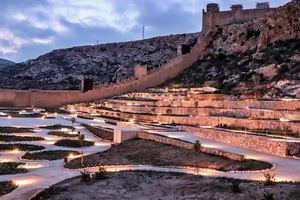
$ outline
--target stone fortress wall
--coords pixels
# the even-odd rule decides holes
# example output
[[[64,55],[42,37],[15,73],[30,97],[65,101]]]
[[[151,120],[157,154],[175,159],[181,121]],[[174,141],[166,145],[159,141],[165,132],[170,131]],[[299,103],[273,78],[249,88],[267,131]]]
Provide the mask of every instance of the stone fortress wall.
[[[270,8],[268,3],[264,3],[257,3],[257,5],[255,9],[243,9],[243,7],[241,4],[233,5],[231,6],[231,10],[229,11],[220,11],[219,5],[215,3],[208,4],[207,7],[207,11],[203,10],[203,15],[202,30],[206,31],[207,30],[212,27],[217,26],[225,25],[229,24],[245,22],[246,21],[251,20],[262,17],[268,12],[272,10],[274,10],[274,8]]]
[[[141,91],[145,89],[159,85],[170,79],[174,78],[182,71],[190,66],[199,59],[199,57],[203,56],[208,42],[205,37],[200,37],[196,45],[191,50],[189,54],[179,55],[171,60],[167,63],[162,65],[158,68],[149,72],[144,69],[148,66],[142,66],[138,65],[135,70],[136,76],[131,79],[111,85],[103,85],[96,87],[92,90],[85,92],[80,91],[58,90],[0,90],[0,106],[5,107],[9,106],[14,107],[57,107],[69,104],[83,102],[88,102],[111,97],[122,94],[137,91]]]
[[[96,87],[92,90],[85,92],[80,91],[58,90],[0,90],[0,106],[32,107],[57,107],[68,104],[93,101],[101,99],[108,98],[126,93],[137,91],[141,91],[145,89],[159,85],[172,78],[176,77],[177,75],[197,61],[200,57],[205,55],[205,50],[208,42],[204,34],[199,37],[197,44],[186,54],[180,54],[176,57],[172,59],[167,63],[154,70],[148,72],[145,68],[147,67],[138,65],[135,70],[136,76],[131,79],[111,85],[103,85]],[[243,10],[241,6],[236,5],[232,6],[232,11],[220,12],[217,4],[209,4],[206,12],[203,13],[203,31],[212,26],[239,22],[263,16],[264,14],[272,9],[263,7],[250,10]]]

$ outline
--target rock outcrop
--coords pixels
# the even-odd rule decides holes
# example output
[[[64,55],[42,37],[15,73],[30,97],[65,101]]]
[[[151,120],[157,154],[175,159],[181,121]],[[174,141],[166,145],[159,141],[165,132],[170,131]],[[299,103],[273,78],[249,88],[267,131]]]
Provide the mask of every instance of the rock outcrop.
[[[40,89],[79,89],[80,85],[79,77],[83,75],[93,79],[95,84],[110,83],[114,83],[133,76],[133,68],[136,63],[147,63],[150,70],[156,68],[161,64],[166,62],[177,55],[177,45],[186,44],[193,46],[196,42],[199,34],[195,33],[193,34],[187,34],[164,36],[143,40],[130,42],[114,43],[89,46],[74,47],[72,48],[55,50],[47,54],[41,56],[36,59],[17,64],[17,65],[0,70],[0,88],[23,89],[29,89],[33,88]]]
[[[300,98],[300,0],[295,0],[286,5],[268,13],[265,17],[241,24],[235,24],[216,27],[206,33],[206,37],[210,37],[209,55],[200,60],[174,80],[170,81],[165,85],[172,86],[201,86],[205,85],[214,86],[220,88],[224,93],[242,96],[247,95],[257,95],[261,98],[268,98],[287,97]]]

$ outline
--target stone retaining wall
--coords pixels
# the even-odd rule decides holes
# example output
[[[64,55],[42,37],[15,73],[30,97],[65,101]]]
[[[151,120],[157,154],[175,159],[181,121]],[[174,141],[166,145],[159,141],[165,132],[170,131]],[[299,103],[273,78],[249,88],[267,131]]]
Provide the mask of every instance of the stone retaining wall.
[[[220,124],[225,124],[229,126],[243,127],[249,129],[260,129],[281,130],[288,130],[292,131],[296,133],[300,133],[300,123],[294,123],[286,121],[272,120],[264,120],[244,119],[223,117],[203,116],[173,116],[151,115],[119,112],[117,111],[105,110],[82,107],[83,106],[69,106],[69,110],[73,108],[78,111],[90,112],[90,113],[116,117],[144,122],[157,122],[169,124],[179,124],[201,126],[216,126]]]
[[[300,142],[291,143],[286,141],[282,140],[273,139],[265,137],[246,134],[237,133],[226,131],[211,129],[207,129],[199,127],[178,126],[178,128],[182,130],[189,131],[193,133],[198,136],[216,141],[226,143],[231,145],[255,150],[279,156],[289,156],[293,153],[299,152],[300,146]]]
[[[205,116],[211,116],[219,114],[224,112],[224,117],[237,116],[245,117],[253,119],[278,119],[282,118],[292,120],[300,120],[300,111],[287,111],[271,110],[247,109],[243,109],[221,108],[207,108],[185,107],[158,107],[150,105],[139,106],[133,105],[128,105],[120,104],[117,102],[113,102],[109,101],[109,102],[104,103],[105,107],[117,110],[121,110],[124,112],[131,112],[151,114],[156,113],[154,114],[162,115],[170,113],[177,115],[182,115]]]
[[[161,143],[170,145],[178,147],[187,149],[191,149],[193,148],[193,144],[188,142],[175,139],[160,135],[156,134],[147,133],[143,132],[138,132],[137,137],[143,139],[155,141]],[[227,152],[215,149],[203,147],[201,149],[202,152],[219,156],[222,156],[228,158],[232,160],[241,161],[245,159],[245,158],[243,155],[232,153]]]

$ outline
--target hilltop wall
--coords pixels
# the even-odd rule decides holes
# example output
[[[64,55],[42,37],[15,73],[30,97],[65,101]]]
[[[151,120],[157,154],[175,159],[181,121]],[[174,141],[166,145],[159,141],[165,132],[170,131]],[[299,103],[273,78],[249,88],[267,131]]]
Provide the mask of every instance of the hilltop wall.
[[[232,6],[230,11],[220,11],[218,4],[208,4],[207,7],[207,11],[203,10],[203,17],[202,30],[206,31],[215,26],[218,26],[231,24],[236,23],[240,23],[258,18],[265,16],[265,14],[275,9],[273,8],[253,9],[243,9],[242,5],[234,5]]]
[[[126,93],[143,90],[150,87],[154,87],[163,83],[168,80],[177,76],[178,74],[198,60],[198,58],[204,54],[207,45],[207,41],[206,37],[202,37],[194,47],[189,54],[181,55],[160,66],[158,69],[150,71],[146,76],[141,76],[121,82],[115,84],[99,86],[94,89],[84,93],[80,91],[56,90],[0,90],[0,106],[27,107],[56,107],[68,104],[93,101],[108,98]]]

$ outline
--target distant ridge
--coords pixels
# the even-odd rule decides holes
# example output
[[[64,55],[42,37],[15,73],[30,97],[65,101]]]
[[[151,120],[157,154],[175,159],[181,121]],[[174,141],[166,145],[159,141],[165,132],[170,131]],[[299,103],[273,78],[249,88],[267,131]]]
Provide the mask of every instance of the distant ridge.
[[[8,66],[16,64],[13,62],[5,59],[1,59],[0,57],[0,67]]]

